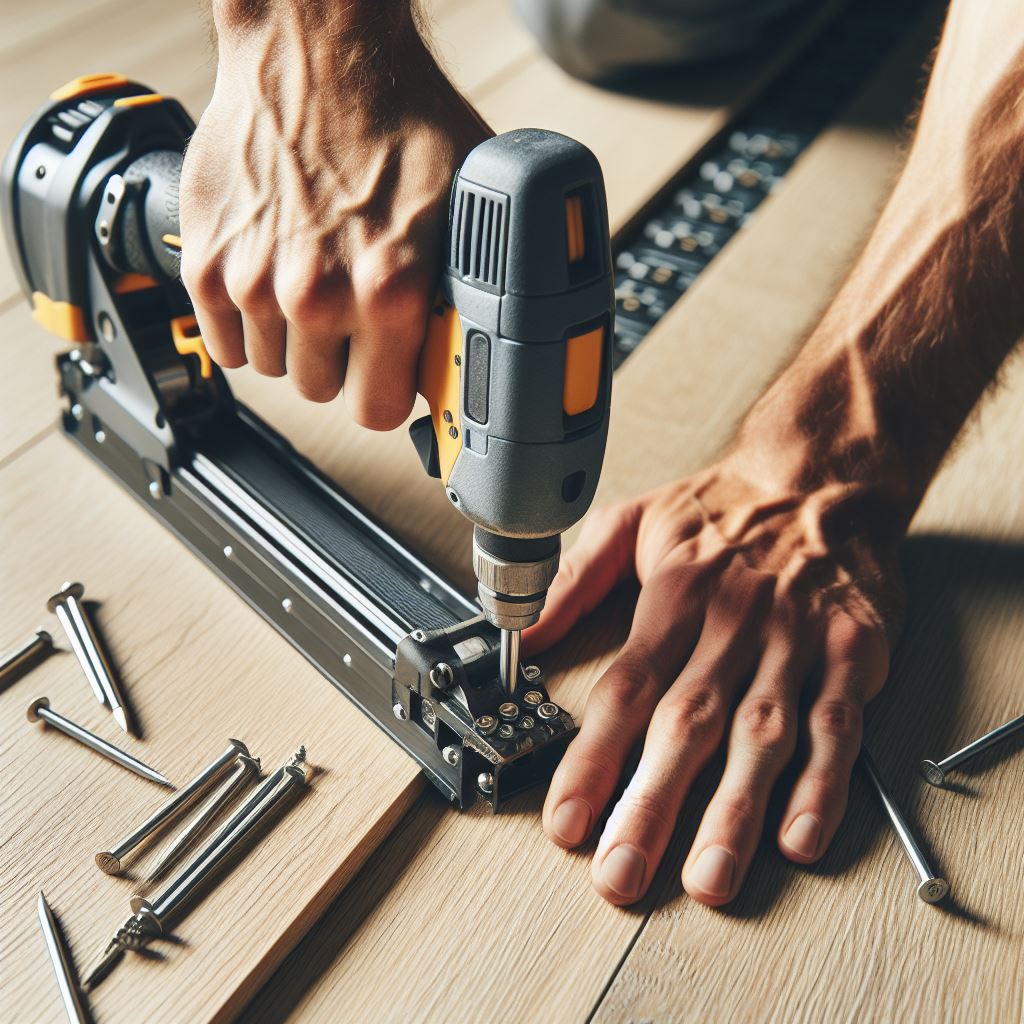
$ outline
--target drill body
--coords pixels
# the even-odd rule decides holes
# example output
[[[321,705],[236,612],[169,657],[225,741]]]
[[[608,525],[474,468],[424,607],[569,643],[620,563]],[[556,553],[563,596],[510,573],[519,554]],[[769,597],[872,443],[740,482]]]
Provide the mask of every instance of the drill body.
[[[482,143],[466,158],[453,186],[442,297],[432,314],[421,365],[420,388],[431,407],[430,420],[415,423],[411,429],[426,466],[443,480],[449,501],[474,523],[473,559],[481,605],[488,620],[502,630],[502,682],[513,691],[518,675],[518,632],[537,621],[558,565],[561,534],[583,516],[593,500],[605,451],[611,390],[613,291],[607,211],[602,176],[596,158],[581,144],[551,132],[528,129],[510,132]]]

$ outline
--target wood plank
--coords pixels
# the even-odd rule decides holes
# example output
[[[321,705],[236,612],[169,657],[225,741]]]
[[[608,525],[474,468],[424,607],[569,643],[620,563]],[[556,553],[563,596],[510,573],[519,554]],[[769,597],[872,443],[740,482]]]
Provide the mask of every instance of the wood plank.
[[[442,814],[430,798],[420,802],[242,1016],[245,1021],[329,1021],[349,1013],[361,1019],[427,1020],[444,1014],[459,1019],[529,1020],[554,1015],[563,1020],[587,1019],[654,903],[653,895],[634,910],[619,910],[601,901],[589,886],[589,850],[566,854],[547,842],[536,821],[542,797],[533,793],[496,818]],[[732,426],[807,330],[857,248],[894,172],[901,103],[914,92],[924,39],[919,37],[887,67],[844,124],[824,135],[804,156],[785,185],[628,362],[616,382],[611,439],[599,501],[612,502],[695,468],[712,457]],[[578,712],[594,679],[614,654],[628,624],[629,604],[615,599],[543,662],[558,700]],[[689,1004],[692,989],[715,984],[686,970],[686,985],[680,985],[680,959],[662,966],[662,982],[642,1013],[626,1006],[625,1019],[659,1019]],[[380,985],[381,965],[408,964],[411,949],[432,951],[429,974],[404,986]],[[702,930],[691,939],[720,960],[725,947]],[[759,866],[750,881],[751,900],[770,898]],[[730,1019],[704,1000],[704,1019]],[[761,950],[747,947],[751,973],[758,971]],[[476,951],[478,968],[466,969],[466,949]]]
[[[114,842],[160,805],[167,794],[62,736],[25,721],[25,710],[35,696],[48,695],[56,709],[128,749],[181,785],[237,735],[272,770],[303,742],[319,772],[309,793],[178,928],[183,946],[164,946],[164,963],[132,957],[102,984],[91,1000],[100,1021],[230,1019],[330,902],[420,789],[413,763],[158,523],[65,440],[52,435],[0,470],[0,600],[5,608],[3,645],[12,644],[42,622],[63,637],[44,607],[46,599],[68,575],[85,581],[88,595],[101,602],[100,623],[144,732],[144,740],[123,739],[107,712],[99,709],[73,656],[66,652],[51,658],[0,696],[0,770],[5,780],[1,809],[5,835],[0,851],[0,946],[4,951],[4,1006],[6,1019],[59,1020],[63,1014],[38,933],[33,901],[42,888],[63,920],[79,969],[87,969],[126,916],[134,881],[103,876],[93,862],[93,854]],[[43,481],[60,480],[62,499]]]

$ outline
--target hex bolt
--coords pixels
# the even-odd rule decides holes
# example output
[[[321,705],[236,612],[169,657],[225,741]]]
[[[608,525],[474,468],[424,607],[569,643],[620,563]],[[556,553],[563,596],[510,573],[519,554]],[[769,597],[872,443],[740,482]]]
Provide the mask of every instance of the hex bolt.
[[[248,757],[248,748],[239,740],[231,739],[226,750],[123,840],[108,850],[97,853],[94,858],[97,865],[105,874],[116,875],[122,871],[124,858],[166,824],[174,820],[214,785],[241,754]]]
[[[889,793],[866,747],[860,752],[860,761],[865,772],[874,787],[909,860],[917,873],[919,880],[917,891],[920,898],[928,903],[937,903],[945,897],[950,889],[948,883],[936,874],[919,845],[909,825]]]
[[[0,692],[5,689],[19,677],[25,668],[53,651],[53,639],[49,632],[40,628],[34,633],[33,638],[4,658],[0,665]]]
[[[1024,715],[1021,715],[992,730],[963,748],[937,763],[930,760],[923,760],[919,768],[925,780],[932,785],[942,787],[946,780],[946,773],[967,761],[989,747],[1002,740],[1024,727]]]

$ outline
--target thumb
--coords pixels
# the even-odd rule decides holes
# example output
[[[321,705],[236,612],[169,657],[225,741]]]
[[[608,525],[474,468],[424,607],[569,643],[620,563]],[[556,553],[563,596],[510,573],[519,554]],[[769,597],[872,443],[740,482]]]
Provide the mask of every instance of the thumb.
[[[524,654],[533,654],[546,649],[564,637],[577,622],[591,612],[619,582],[635,573],[635,550],[642,508],[638,502],[629,502],[596,512],[586,522],[577,541],[563,558],[558,572],[550,588],[540,620],[522,634]]]

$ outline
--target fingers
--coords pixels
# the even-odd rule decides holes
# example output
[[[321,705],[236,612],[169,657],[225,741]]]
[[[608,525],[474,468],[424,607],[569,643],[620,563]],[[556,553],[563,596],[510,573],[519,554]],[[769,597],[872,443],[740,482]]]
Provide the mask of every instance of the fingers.
[[[781,823],[778,842],[782,854],[799,863],[809,863],[819,858],[827,848],[845,812],[850,776],[861,746],[864,705],[878,693],[888,673],[888,646],[880,627],[864,625],[843,612],[831,618],[826,629],[822,686],[809,711],[807,728],[809,749],[807,762],[796,782]]]
[[[346,404],[355,421],[371,430],[391,430],[402,424],[412,410],[415,401],[419,355],[425,336],[429,298],[429,282],[423,279],[418,269],[394,271],[392,262],[372,260],[359,265],[354,283],[356,328],[351,345],[345,389]]]
[[[543,811],[543,827],[554,842],[568,848],[585,841],[617,786],[625,762],[633,746],[638,742],[662,693],[690,652],[702,621],[698,568],[689,565],[665,567],[653,576],[641,591],[629,637],[615,662],[596,684],[588,699],[580,732],[570,745],[552,780]]]
[[[631,904],[645,893],[662,858],[693,779],[721,743],[733,696],[758,656],[757,642],[771,601],[772,579],[742,568],[725,572],[720,588],[707,613],[698,643],[687,665],[653,711],[640,764],[607,823],[592,864],[592,877],[596,890],[612,903]],[[658,611],[665,617],[665,604]]]
[[[753,682],[735,711],[731,727],[726,768],[712,800],[706,810],[682,870],[683,887],[696,900],[715,907],[729,901],[737,894],[749,869],[762,832],[767,805],[775,782],[793,755],[796,746],[799,699],[814,652],[813,631],[802,609],[787,601],[776,601],[766,633],[764,652]]]
[[[242,320],[238,309],[230,297],[217,265],[200,265],[183,252],[181,268],[181,278],[191,299],[204,345],[213,360],[223,368],[235,368],[246,364],[245,346],[243,341]]]
[[[523,633],[523,653],[529,655],[548,648],[567,634],[577,622],[596,608],[616,584],[631,575],[637,535],[642,508],[639,503],[633,502],[591,513],[576,543],[562,558],[558,573],[549,590],[542,616],[537,624]]]

